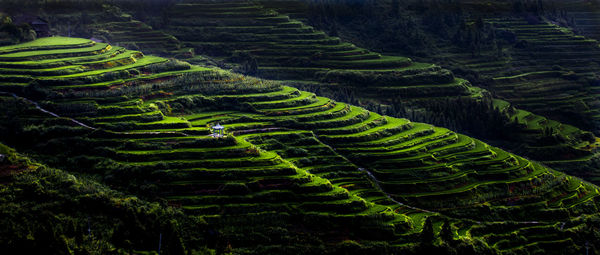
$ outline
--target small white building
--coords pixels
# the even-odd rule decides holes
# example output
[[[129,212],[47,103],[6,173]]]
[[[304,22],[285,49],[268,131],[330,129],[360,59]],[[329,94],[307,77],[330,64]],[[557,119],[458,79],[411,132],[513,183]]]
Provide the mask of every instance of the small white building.
[[[213,132],[212,136],[216,137],[220,137],[224,136],[224,126],[223,126],[218,123],[214,126],[212,126],[212,132]]]

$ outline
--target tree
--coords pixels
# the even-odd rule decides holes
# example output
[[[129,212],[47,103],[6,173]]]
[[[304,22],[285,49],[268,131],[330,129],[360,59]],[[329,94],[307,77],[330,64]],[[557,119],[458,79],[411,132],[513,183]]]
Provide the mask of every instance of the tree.
[[[427,218],[424,224],[423,229],[420,236],[423,243],[431,243],[433,242],[435,238],[435,234],[433,228],[433,224],[431,220],[431,217],[427,217]]]
[[[440,234],[441,239],[445,242],[450,243],[454,241],[453,235],[451,227],[451,224],[447,218],[442,226],[442,228]]]

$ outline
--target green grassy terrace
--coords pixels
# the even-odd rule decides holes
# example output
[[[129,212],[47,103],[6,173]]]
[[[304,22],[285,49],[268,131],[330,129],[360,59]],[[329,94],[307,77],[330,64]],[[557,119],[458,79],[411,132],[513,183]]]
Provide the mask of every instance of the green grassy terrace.
[[[0,96],[0,103],[9,111],[2,112],[3,130],[12,135],[2,141],[27,151],[37,159],[61,166],[68,170],[92,174],[121,189],[162,201],[188,215],[200,218],[230,243],[233,251],[246,251],[268,247],[280,252],[281,238],[291,242],[293,236],[310,236],[322,247],[336,249],[345,240],[358,240],[366,251],[378,243],[395,252],[415,252],[422,241],[420,236],[432,225],[434,237],[440,235],[444,225],[451,230],[450,241],[479,247],[474,240],[499,253],[532,252],[541,249],[558,254],[568,250],[582,251],[575,238],[586,229],[584,218],[597,217],[600,194],[598,187],[450,130],[408,120],[385,116],[274,82],[139,54],[134,60],[114,66],[68,64],[82,69],[73,74],[46,76],[44,72],[32,72],[18,77],[36,82],[19,88],[9,85],[15,75],[0,70],[0,76],[9,79],[0,91],[17,93],[17,98],[7,94]],[[31,45],[11,46],[12,54],[22,53],[23,69],[44,69],[31,60],[42,57],[46,59],[70,57],[93,58],[104,53],[94,50],[99,44],[77,45],[72,53],[61,41],[70,39],[56,37],[48,39],[61,50],[45,47],[39,49]],[[225,127],[225,137],[215,137],[210,127],[218,123]],[[51,116],[21,97],[33,98]],[[88,86],[93,83],[118,81],[109,86]],[[507,234],[518,238],[496,238]],[[125,50],[107,59],[129,52]],[[437,237],[434,246],[442,243]]]
[[[453,95],[464,95],[468,92],[465,85],[454,81],[452,74],[434,65],[414,62],[408,58],[400,56],[386,56],[360,48],[350,43],[342,42],[336,37],[331,37],[300,21],[278,13],[253,2],[237,1],[222,3],[207,1],[195,1],[176,4],[167,11],[171,19],[167,32],[172,34],[188,46],[234,64],[245,60],[235,56],[250,56],[258,62],[256,74],[262,77],[284,80],[291,79],[321,81],[351,85],[358,83],[361,87],[368,83],[368,87],[359,92],[374,98],[378,97],[375,93],[379,87],[386,88],[388,93],[398,95],[402,94],[403,98],[440,97],[439,87],[444,87],[444,91]]]
[[[266,3],[243,1],[214,2],[210,1],[185,1],[168,8],[167,13],[171,18],[168,28],[163,31],[174,35],[185,45],[235,66],[236,70],[265,78],[287,81],[294,80],[296,84],[314,84],[310,88],[320,91],[322,87],[339,94],[349,90],[363,101],[370,100],[377,103],[392,104],[400,98],[402,107],[428,111],[433,105],[448,104],[448,98],[462,98],[475,101],[490,98],[491,92],[474,86],[468,81],[454,77],[453,73],[434,64],[417,62],[403,56],[385,56],[330,36],[308,25],[302,19],[303,4],[298,1],[270,1]],[[432,60],[443,59],[461,67],[476,71],[483,77],[489,77],[492,84],[489,88],[497,98],[490,100],[496,108],[491,110],[505,115],[516,124],[511,127],[519,134],[508,143],[507,148],[521,152],[529,157],[549,162],[549,158],[561,157],[565,160],[579,159],[581,168],[593,168],[594,157],[589,157],[596,146],[594,141],[581,138],[586,131],[596,132],[598,100],[595,89],[575,79],[593,75],[598,65],[594,59],[598,52],[597,42],[577,36],[570,32],[548,23],[529,25],[522,19],[489,18],[485,20],[499,29],[506,29],[515,33],[518,39],[528,41],[529,49],[515,49],[511,60],[497,60],[487,55],[473,58],[471,54],[451,47]],[[547,141],[539,141],[553,136],[561,138],[549,146]],[[256,60],[257,70],[247,70],[247,65]],[[326,102],[322,100],[311,105],[316,107],[324,106]],[[561,68],[556,67],[555,58],[560,58]],[[569,171],[562,165],[552,164],[564,171]],[[281,10],[287,14],[282,14],[265,6]],[[284,111],[295,111],[292,106]],[[570,75],[569,71],[577,72],[575,76]],[[582,125],[581,119],[587,120]]]

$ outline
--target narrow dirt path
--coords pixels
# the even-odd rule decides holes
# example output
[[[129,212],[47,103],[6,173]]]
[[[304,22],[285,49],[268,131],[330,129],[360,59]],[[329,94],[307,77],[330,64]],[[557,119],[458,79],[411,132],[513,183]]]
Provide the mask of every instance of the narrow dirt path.
[[[41,107],[38,103],[27,98],[18,96],[14,93],[8,93],[11,95],[15,98],[18,99],[20,98],[34,105],[37,109],[54,117],[59,118],[65,118],[76,124],[85,128],[93,130],[97,130],[97,128],[89,126],[83,123],[72,118],[66,117],[62,117],[55,113],[47,110]]]

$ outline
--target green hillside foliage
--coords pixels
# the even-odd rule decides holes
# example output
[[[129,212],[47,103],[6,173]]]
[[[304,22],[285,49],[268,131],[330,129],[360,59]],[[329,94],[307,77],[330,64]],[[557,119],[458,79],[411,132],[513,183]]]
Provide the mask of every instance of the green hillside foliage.
[[[592,1],[382,1],[361,3],[354,1],[311,1],[276,0],[260,2],[265,6],[275,9],[330,33],[335,33],[358,45],[396,55],[406,55],[417,61],[436,63],[453,71],[457,76],[469,80],[473,85],[489,90],[493,98],[484,102],[477,111],[470,110],[463,115],[453,106],[434,104],[422,120],[466,132],[514,151],[594,182],[598,181],[598,141],[587,132],[598,134],[598,110],[599,100],[597,87],[598,71],[597,55],[600,49],[596,40],[577,34],[577,20],[581,20],[582,30],[588,30],[588,35],[593,36],[593,18],[578,13],[595,7]],[[470,114],[485,108],[496,109],[502,113],[499,119],[488,113],[489,119],[471,118]],[[511,138],[492,135],[503,133],[492,128],[499,126],[510,133]]]
[[[128,196],[111,189],[85,176],[77,176],[33,162],[28,158],[18,154],[12,149],[0,144],[0,155],[4,155],[0,164],[0,182],[1,187],[0,212],[1,217],[0,246],[6,254],[33,253],[56,254],[128,254],[151,250],[158,245],[159,236],[163,235],[163,252],[167,254],[180,254],[184,253],[183,236],[180,231],[188,231],[192,228],[196,234],[207,225],[202,219],[187,217],[179,210],[156,203],[150,203],[133,196]],[[205,248],[204,253],[210,251]]]
[[[157,249],[157,235],[163,234],[163,253],[176,254],[209,252],[243,254],[394,254],[518,254],[542,252],[550,254],[582,254],[586,242],[593,253],[599,246],[600,189],[596,186],[448,129],[383,115],[288,86],[284,83],[254,78],[215,68],[201,67],[90,41],[53,37],[43,45],[32,43],[0,48],[0,59],[6,59],[0,74],[6,81],[0,88],[2,141],[39,162],[74,173],[78,177],[36,164],[38,170],[10,172],[0,191],[8,193],[2,206],[23,202],[22,212],[4,224],[17,228],[14,222],[26,221],[38,234],[32,238],[54,249],[90,250],[94,247],[105,247],[110,252],[153,251]],[[13,247],[39,248],[27,244],[29,231],[19,230],[22,235],[2,240],[26,240]],[[19,156],[2,146],[11,170]],[[37,211],[50,213],[47,218],[22,218]],[[217,123],[225,127],[224,136],[216,136],[213,128]],[[85,231],[89,216],[93,237]]]
[[[27,24],[15,24],[10,16],[6,13],[0,11],[0,46],[10,45],[15,43],[31,41],[31,40],[36,39],[37,35],[33,29]]]
[[[541,72],[547,77],[532,86],[528,81],[531,73],[513,75],[525,61],[513,66],[502,65],[497,54],[514,40],[513,32],[494,32],[495,28],[482,20],[460,22],[465,19],[452,1],[446,4],[387,1],[360,3],[353,1],[310,1],[280,0],[253,1],[229,1],[145,2],[125,1],[108,2],[96,1],[39,1],[38,15],[47,19],[54,34],[89,37],[131,50],[179,58],[197,64],[225,67],[244,74],[286,80],[286,84],[343,102],[362,106],[382,114],[430,123],[466,133],[535,160],[542,160],[556,168],[595,181],[598,170],[597,140],[588,130],[593,131],[590,120],[580,114],[594,115],[595,98],[585,96],[585,89],[578,91],[576,96],[566,99],[561,95],[554,95],[557,89],[576,89],[569,80],[574,78],[567,72],[559,71]],[[465,79],[455,77],[452,72],[434,64],[411,61],[428,56],[424,61],[446,64],[447,60],[458,61],[476,55],[495,60],[481,65],[492,73],[502,70],[511,71],[509,76],[494,81],[501,90],[492,90],[488,85],[479,83],[491,79],[474,75],[463,68],[449,68]],[[472,55],[446,57],[447,52],[436,43],[437,37],[454,42]],[[46,72],[76,72],[75,66]],[[113,86],[100,79],[89,86]],[[11,82],[26,83],[26,77],[12,77]],[[558,107],[543,106],[539,99],[543,97],[550,103]],[[123,62],[126,55],[135,56],[140,53],[129,52],[120,56]],[[14,74],[23,75],[28,73],[12,69]],[[557,82],[556,86],[548,86],[547,82]],[[473,86],[470,81],[490,91]],[[381,54],[377,51],[386,51],[392,54]],[[526,10],[535,8],[526,4]],[[411,58],[397,56],[410,54]],[[196,54],[209,54],[210,58]],[[126,76],[125,72],[113,75]],[[574,163],[578,170],[571,170]],[[537,71],[530,76],[541,75]],[[152,59],[148,57],[139,64]],[[359,47],[345,40],[355,42]],[[582,126],[574,124],[589,123]]]

